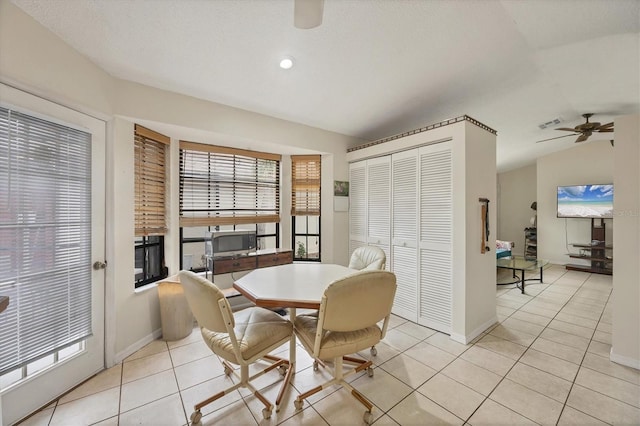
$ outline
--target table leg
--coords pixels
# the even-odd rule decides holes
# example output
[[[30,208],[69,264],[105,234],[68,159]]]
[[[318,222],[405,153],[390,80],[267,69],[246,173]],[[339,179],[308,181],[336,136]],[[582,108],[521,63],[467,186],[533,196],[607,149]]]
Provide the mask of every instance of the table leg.
[[[295,374],[296,352],[296,337],[295,333],[293,333],[290,340],[290,356],[289,360],[290,364],[290,367]],[[295,321],[296,315],[296,308],[289,308],[289,316],[292,323]]]
[[[540,283],[543,283],[543,267],[540,267]]]
[[[525,292],[525,271],[523,268],[521,271],[522,275],[521,284],[521,294],[524,294]]]
[[[276,399],[275,407],[275,411],[278,412],[280,411],[280,406],[284,396],[284,394],[288,389],[291,382],[292,377],[295,373],[296,353],[296,340],[295,333],[293,333],[290,339],[289,367],[285,377],[284,382]],[[289,314],[290,320],[293,324],[296,314],[295,308],[289,308]]]

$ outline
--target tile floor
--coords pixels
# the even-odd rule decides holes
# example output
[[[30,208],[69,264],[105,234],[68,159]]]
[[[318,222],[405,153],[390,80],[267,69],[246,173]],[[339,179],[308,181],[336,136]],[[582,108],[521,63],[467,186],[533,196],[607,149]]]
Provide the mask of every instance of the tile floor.
[[[525,296],[513,288],[497,287],[498,323],[469,345],[456,344],[448,336],[393,316],[385,341],[379,343],[374,377],[352,376],[352,384],[375,404],[375,425],[423,425],[430,424],[509,425],[532,424],[551,425],[640,424],[640,371],[609,362],[612,317],[609,301],[612,288],[611,277],[566,271],[561,266],[552,266],[544,272],[545,284],[527,284]],[[197,330],[188,337],[178,342],[155,341],[131,356],[123,363],[101,373],[25,421],[23,425],[134,425],[186,425],[195,402],[210,396],[229,384],[219,361],[204,344]],[[298,392],[310,389],[327,377],[326,372],[312,372],[310,356],[299,346],[297,373],[282,409],[268,421],[262,420],[260,402],[245,391],[235,391],[203,409],[203,424],[240,425],[270,424],[345,425],[362,424],[363,408],[341,388],[331,388],[313,396],[301,412],[296,412],[292,402]],[[263,377],[260,386],[273,402],[280,384],[269,385],[280,377],[274,372]],[[276,351],[286,355],[287,346]],[[368,350],[360,354],[371,358]]]

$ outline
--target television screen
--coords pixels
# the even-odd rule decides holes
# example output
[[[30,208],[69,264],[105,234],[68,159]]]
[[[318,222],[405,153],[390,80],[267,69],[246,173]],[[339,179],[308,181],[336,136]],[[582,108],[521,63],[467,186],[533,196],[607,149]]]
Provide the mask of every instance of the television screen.
[[[613,218],[613,185],[577,185],[575,186],[559,186],[557,190],[557,217],[562,218]]]

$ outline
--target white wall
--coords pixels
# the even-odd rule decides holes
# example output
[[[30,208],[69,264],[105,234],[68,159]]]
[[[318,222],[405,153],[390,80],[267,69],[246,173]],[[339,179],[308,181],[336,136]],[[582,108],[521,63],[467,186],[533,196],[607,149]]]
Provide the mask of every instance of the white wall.
[[[295,149],[323,153],[322,261],[346,264],[348,260],[348,222],[346,213],[333,214],[332,180],[348,180],[348,169],[345,159],[346,147],[359,144],[361,140],[307,126],[113,78],[46,29],[7,0],[0,0],[0,81],[100,118],[107,122],[107,250],[109,266],[106,271],[107,341],[107,366],[124,357],[157,335],[160,326],[157,293],[155,288],[139,293],[133,292],[133,215],[132,211],[133,171],[133,122],[138,122],[162,133],[167,127],[226,141],[241,148],[254,149],[258,146],[277,153],[287,153]],[[177,210],[174,202],[170,212],[170,241],[177,242],[176,220]],[[178,260],[178,251],[172,246],[167,249],[169,265],[174,273]],[[169,134],[172,138],[172,167],[176,166],[176,143],[181,134]],[[170,183],[170,200],[177,200],[175,181]],[[290,238],[283,238],[283,243],[290,244]],[[284,198],[289,192],[283,191]]]
[[[531,226],[530,219],[537,213],[529,207],[537,198],[536,164],[532,164],[521,168],[498,174],[497,178],[498,184],[497,234],[496,239],[514,242],[513,254],[524,255],[524,229]]]
[[[465,274],[464,284],[466,288],[464,309],[465,313],[464,324],[454,323],[454,330],[460,337],[456,340],[468,343],[496,321],[496,300],[495,293],[496,285],[495,250],[497,206],[496,185],[496,136],[466,121],[464,142],[465,156],[464,170],[465,174],[466,234],[465,242],[459,240],[454,244],[464,244],[466,253],[464,262]],[[489,241],[485,244],[491,249],[483,254],[480,250],[482,232],[481,209],[479,198],[489,198]]]
[[[613,315],[611,360],[640,370],[640,261],[640,189],[640,115],[633,115],[615,119],[614,180],[614,219],[615,231],[613,241],[613,262],[614,271],[613,280],[612,311]]]
[[[580,259],[570,259],[566,254],[572,251],[570,243],[586,243],[591,241],[591,219],[563,218],[557,218],[557,187],[565,185],[604,184],[611,184],[613,180],[613,154],[614,150],[609,141],[602,140],[578,144],[573,148],[558,152],[539,158],[537,162],[537,192],[538,220],[537,231],[538,257],[558,264],[579,263]],[[610,242],[613,236],[612,219],[606,219],[606,239]]]
[[[0,76],[4,83],[22,88],[27,88],[30,92],[70,107],[106,118],[111,114],[114,82],[110,76],[89,60],[64,43],[54,34],[42,26],[8,0],[0,0]]]

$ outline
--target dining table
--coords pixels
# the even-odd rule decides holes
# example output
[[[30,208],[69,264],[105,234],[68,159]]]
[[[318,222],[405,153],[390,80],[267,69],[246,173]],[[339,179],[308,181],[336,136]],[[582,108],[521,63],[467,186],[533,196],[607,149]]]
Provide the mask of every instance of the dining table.
[[[273,309],[287,309],[290,321],[294,323],[296,315],[296,309],[319,309],[325,289],[333,282],[360,271],[336,264],[316,263],[310,262],[306,263],[295,263],[256,269],[234,281],[233,287],[258,307]],[[296,339],[294,333],[290,339],[289,362],[289,368],[285,377],[285,384],[282,388],[276,400],[276,411],[278,411],[284,390],[290,382],[295,371],[296,357]]]

